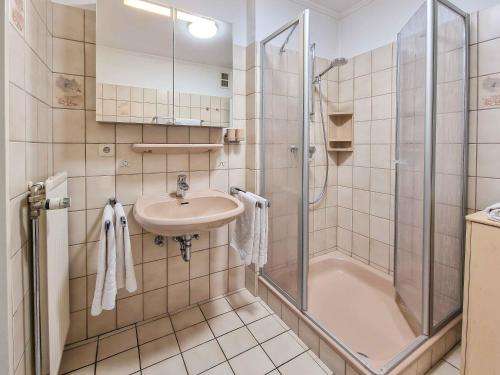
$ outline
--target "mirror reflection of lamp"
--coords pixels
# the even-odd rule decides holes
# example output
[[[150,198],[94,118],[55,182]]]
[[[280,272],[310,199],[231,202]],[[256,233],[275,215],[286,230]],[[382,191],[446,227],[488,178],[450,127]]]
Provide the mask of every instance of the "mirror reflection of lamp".
[[[198,38],[207,39],[212,37],[216,35],[218,28],[216,22],[210,19],[205,18],[196,16],[182,11],[177,11],[177,19],[185,21],[189,23],[188,28],[189,32],[194,36]]]

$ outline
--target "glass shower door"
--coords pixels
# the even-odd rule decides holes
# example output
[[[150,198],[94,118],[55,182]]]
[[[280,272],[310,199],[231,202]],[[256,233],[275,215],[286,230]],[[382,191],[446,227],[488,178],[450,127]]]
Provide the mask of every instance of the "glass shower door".
[[[397,299],[402,311],[416,334],[420,334],[422,330],[424,250],[424,188],[426,77],[427,10],[425,2],[410,20],[398,34],[398,116],[396,157],[398,161],[396,168],[396,204],[395,273],[394,280],[397,293]]]
[[[446,0],[427,0],[398,34],[398,104],[396,189],[395,246],[395,283],[399,305],[416,334],[432,335],[437,329],[459,313],[462,305],[462,269],[466,189],[467,121],[468,40],[467,15]]]
[[[308,85],[303,84],[308,78],[308,48],[308,13],[306,10],[300,17],[277,31],[261,42],[262,93],[261,158],[263,162],[261,177],[261,195],[270,201],[269,225],[268,261],[263,270],[263,276],[288,297],[300,309],[306,301],[304,283],[307,271],[304,261],[307,257],[307,223],[308,171],[304,167],[304,145],[308,145],[308,120],[307,109]]]

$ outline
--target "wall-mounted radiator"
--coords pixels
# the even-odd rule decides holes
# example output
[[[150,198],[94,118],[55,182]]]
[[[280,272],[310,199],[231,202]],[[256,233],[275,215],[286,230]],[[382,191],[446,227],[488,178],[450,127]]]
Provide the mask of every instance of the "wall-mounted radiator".
[[[67,208],[71,204],[67,194],[67,173],[61,173],[42,182],[30,185],[29,205],[32,233],[32,260],[33,270],[32,274],[33,290],[33,315],[35,375],[49,374],[54,375],[59,373],[59,368],[70,323],[68,232],[68,215]]]

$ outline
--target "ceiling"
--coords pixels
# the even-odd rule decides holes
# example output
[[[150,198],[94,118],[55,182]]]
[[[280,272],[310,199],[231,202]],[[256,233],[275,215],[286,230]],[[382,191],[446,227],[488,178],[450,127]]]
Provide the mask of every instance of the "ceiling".
[[[321,12],[329,15],[335,18],[342,18],[348,15],[364,6],[373,1],[374,0],[291,0],[297,3],[304,5]]]
[[[335,18],[342,18],[348,15],[374,0],[290,0],[305,6],[309,7],[321,12],[329,15]],[[55,2],[74,6],[78,6],[91,9],[95,7],[96,0],[52,0]]]

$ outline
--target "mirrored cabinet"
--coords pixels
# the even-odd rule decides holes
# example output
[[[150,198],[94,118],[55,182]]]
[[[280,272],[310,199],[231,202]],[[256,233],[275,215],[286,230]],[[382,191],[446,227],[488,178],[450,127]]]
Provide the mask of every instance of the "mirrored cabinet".
[[[220,127],[229,127],[231,123],[232,97],[232,24],[171,7],[165,2],[145,2],[138,0],[99,0],[97,5],[96,90],[96,121],[105,122]]]

